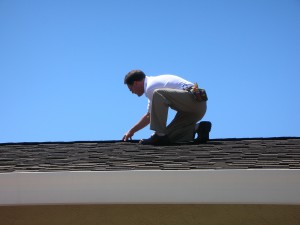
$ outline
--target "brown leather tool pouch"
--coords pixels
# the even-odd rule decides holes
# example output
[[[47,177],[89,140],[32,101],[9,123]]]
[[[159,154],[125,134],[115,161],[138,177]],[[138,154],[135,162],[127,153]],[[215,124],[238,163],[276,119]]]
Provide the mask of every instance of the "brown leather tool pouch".
[[[209,100],[208,99],[205,89],[203,89],[199,88],[197,83],[195,83],[190,89],[189,91],[193,94],[195,99],[200,102],[205,101]]]

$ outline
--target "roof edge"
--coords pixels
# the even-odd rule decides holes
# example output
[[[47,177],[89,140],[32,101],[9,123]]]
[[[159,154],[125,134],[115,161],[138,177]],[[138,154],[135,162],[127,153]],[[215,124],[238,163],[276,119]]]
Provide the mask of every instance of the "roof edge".
[[[91,140],[87,141],[52,141],[32,142],[8,142],[0,143],[0,146],[7,145],[29,145],[48,144],[66,144],[85,143],[124,143],[124,141],[120,140]],[[283,136],[281,137],[257,137],[237,138],[222,138],[210,139],[208,143],[208,145],[210,141],[234,141],[253,140],[281,140],[296,139],[300,139],[300,137],[292,136]],[[193,142],[189,143],[177,143],[173,145],[179,145],[196,144]],[[129,140],[128,143],[137,143],[140,141],[138,140]]]

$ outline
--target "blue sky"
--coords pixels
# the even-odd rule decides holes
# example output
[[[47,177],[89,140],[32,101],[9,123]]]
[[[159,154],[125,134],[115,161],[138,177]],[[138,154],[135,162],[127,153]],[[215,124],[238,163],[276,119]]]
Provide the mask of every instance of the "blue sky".
[[[300,108],[299,104],[300,64],[300,0],[212,0],[208,1],[196,0],[154,0],[148,1],[126,0],[69,0],[0,0],[0,78],[1,82],[0,97],[1,102],[0,119],[0,143],[10,142],[120,140],[125,132],[134,125],[147,110],[147,100],[145,96],[139,97],[131,94],[123,83],[124,75],[132,69],[141,69],[148,75],[175,74],[197,83],[207,90],[209,99],[207,112],[203,120],[210,120],[213,124],[210,138],[276,137],[283,136],[300,136]],[[147,138],[153,133],[147,127],[134,135],[134,139]],[[175,114],[170,110],[170,117]]]

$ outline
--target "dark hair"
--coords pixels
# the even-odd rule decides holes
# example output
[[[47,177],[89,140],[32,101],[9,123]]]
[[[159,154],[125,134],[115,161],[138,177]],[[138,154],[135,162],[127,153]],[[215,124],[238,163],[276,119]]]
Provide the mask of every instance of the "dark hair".
[[[124,80],[124,84],[131,85],[135,82],[133,81],[140,81],[144,79],[146,75],[145,74],[143,71],[139,70],[132,70],[125,76]]]

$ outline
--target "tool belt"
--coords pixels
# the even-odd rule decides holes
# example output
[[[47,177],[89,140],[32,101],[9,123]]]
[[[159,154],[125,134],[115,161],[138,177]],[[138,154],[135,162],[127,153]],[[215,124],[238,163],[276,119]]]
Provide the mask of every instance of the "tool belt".
[[[208,99],[205,89],[203,89],[199,88],[197,83],[194,83],[194,85],[186,89],[188,91],[193,94],[194,98],[198,101],[200,102],[205,101],[209,100]]]

